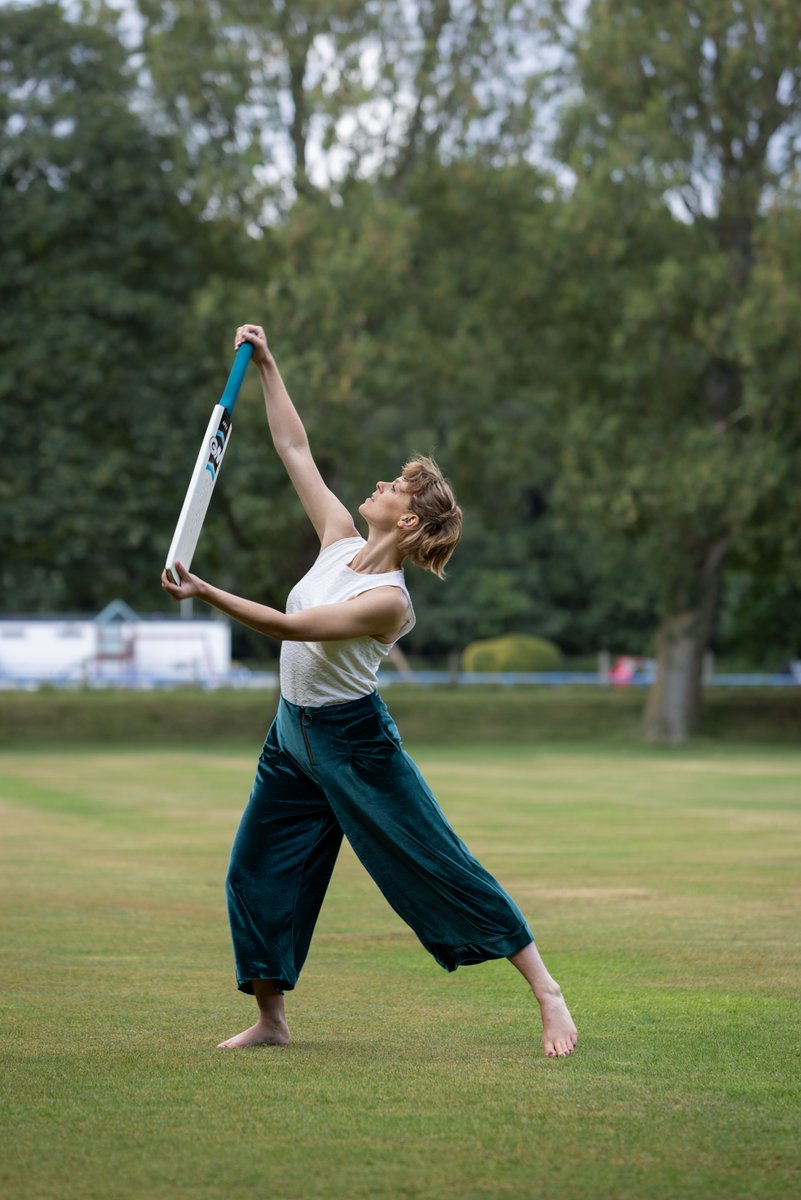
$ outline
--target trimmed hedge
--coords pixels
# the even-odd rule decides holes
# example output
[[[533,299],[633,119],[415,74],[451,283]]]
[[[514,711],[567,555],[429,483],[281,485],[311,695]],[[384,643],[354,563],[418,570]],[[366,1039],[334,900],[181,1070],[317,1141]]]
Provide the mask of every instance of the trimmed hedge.
[[[562,654],[558,646],[546,639],[524,634],[514,634],[472,642],[462,653],[462,670],[471,673],[535,673],[557,671],[562,665]]]
[[[58,691],[48,689],[33,693],[0,692],[0,749],[34,751],[38,747],[118,746],[123,745],[213,748],[223,743],[237,744],[252,752],[259,746],[277,706],[277,694],[267,691],[204,691],[186,688],[170,692]],[[543,744],[565,742],[642,746],[641,721],[645,695],[641,688],[610,689],[568,686],[548,687],[480,685],[460,687],[389,685],[383,693],[407,744]],[[700,739],[733,744],[754,743],[801,746],[801,689],[715,688],[705,692]]]

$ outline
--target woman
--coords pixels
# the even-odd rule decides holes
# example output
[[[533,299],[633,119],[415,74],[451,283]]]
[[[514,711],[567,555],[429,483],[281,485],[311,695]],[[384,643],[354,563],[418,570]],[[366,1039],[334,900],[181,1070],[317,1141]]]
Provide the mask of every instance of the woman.
[[[219,590],[176,565],[181,582],[176,585],[162,574],[162,586],[176,601],[194,596],[263,634],[281,641],[281,700],[261,754],[252,792],[234,842],[226,884],[238,987],[256,998],[259,1018],[252,1027],[220,1044],[226,1048],[288,1043],[284,993],[295,986],[344,834],[388,901],[446,970],[505,956],[529,982],[541,1010],[544,1053],[555,1058],[571,1054],[577,1034],[559,987],[546,970],[521,911],[454,834],[413,762],[401,748],[398,732],[376,690],[376,670],[395,642],[415,624],[401,565],[406,558],[440,576],[461,534],[462,517],[449,486],[431,459],[413,459],[394,480],[379,483],[358,509],[369,530],[366,540],[360,536],[349,513],[324,483],[312,457],[304,427],[285,388],[261,326],[247,324],[237,330],[235,347],[249,341],[259,373],[273,442],[320,540],[320,557],[289,595],[286,613]]]

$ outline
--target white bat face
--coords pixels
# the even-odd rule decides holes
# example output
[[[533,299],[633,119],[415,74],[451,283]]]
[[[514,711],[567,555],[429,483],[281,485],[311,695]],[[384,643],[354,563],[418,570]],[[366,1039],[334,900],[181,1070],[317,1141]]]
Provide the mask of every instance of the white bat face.
[[[199,451],[169,551],[165,566],[168,576],[175,583],[179,582],[174,566],[177,560],[189,570],[211,497],[229,440],[232,427],[232,413],[243,378],[252,354],[252,346],[246,343],[240,346],[219,404],[215,406]]]
[[[189,571],[219,470],[229,441],[232,426],[231,413],[221,405],[217,405],[213,411],[190,481],[165,565],[168,575],[174,582],[179,582],[173,565],[178,561]]]

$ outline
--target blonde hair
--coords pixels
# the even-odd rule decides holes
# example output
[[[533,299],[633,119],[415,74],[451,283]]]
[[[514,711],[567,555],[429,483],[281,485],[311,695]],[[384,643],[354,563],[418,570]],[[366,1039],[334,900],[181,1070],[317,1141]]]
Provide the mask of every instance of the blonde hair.
[[[409,510],[420,519],[415,528],[401,534],[398,545],[402,553],[416,565],[443,578],[445,573],[445,567],[461,537],[463,517],[450,485],[433,459],[425,456],[415,456],[403,466],[402,476],[407,486],[409,498]]]

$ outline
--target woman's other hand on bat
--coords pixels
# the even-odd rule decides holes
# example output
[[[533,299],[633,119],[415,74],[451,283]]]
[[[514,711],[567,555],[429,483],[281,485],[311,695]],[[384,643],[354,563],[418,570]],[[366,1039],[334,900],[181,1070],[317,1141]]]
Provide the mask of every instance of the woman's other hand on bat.
[[[181,563],[175,562],[174,571],[178,575],[179,582],[175,583],[169,578],[166,567],[161,576],[162,588],[176,601],[198,597],[202,594],[203,581],[186,570]]]

